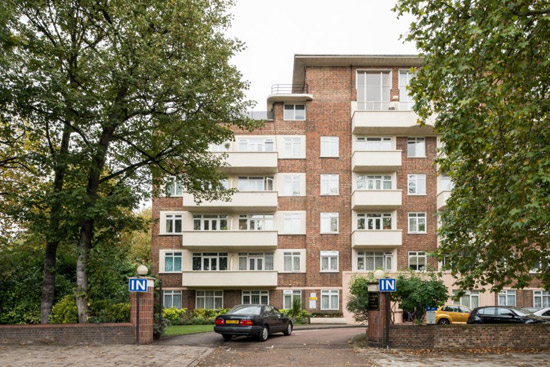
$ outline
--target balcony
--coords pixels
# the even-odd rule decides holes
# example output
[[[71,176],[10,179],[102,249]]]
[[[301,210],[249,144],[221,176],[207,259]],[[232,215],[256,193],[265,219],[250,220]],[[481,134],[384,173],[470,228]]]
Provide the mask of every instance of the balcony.
[[[277,102],[296,103],[310,101],[314,98],[309,92],[308,84],[276,84],[271,86],[271,94],[267,98],[267,104],[268,108],[272,108],[273,103]]]
[[[397,150],[395,151],[355,151],[352,156],[352,168],[354,172],[392,172],[398,170],[401,166],[401,150]]]
[[[249,174],[272,173],[276,173],[278,165],[278,156],[277,152],[226,152],[227,157],[225,160],[227,166],[221,168],[229,174]]]
[[[397,230],[356,230],[352,232],[352,248],[391,247],[397,247],[402,245],[402,230],[401,229]]]
[[[272,110],[270,111],[249,111],[247,114],[248,117],[254,120],[260,120],[273,121],[274,119],[274,114]]]
[[[353,134],[365,135],[374,134],[402,135],[409,136],[423,136],[435,134],[433,129],[435,118],[430,118],[423,127],[417,123],[418,119],[418,115],[410,110],[399,110],[398,107],[393,110],[364,110],[352,109],[352,128]],[[399,102],[394,102],[395,106],[399,106]],[[354,101],[355,107],[357,105]]]
[[[446,190],[439,192],[437,196],[437,210],[440,210],[445,207],[446,203],[446,202],[450,196],[451,192],[452,191]]]
[[[182,235],[182,244],[184,248],[192,250],[217,251],[236,251],[275,250],[277,247],[278,231],[184,231]]]
[[[354,190],[352,196],[352,209],[355,210],[376,210],[374,209],[387,210],[398,209],[402,204],[402,189],[397,190]]]
[[[217,211],[225,213],[236,212],[252,212],[256,213],[269,212],[273,212],[277,210],[278,194],[276,191],[252,191],[248,192],[238,192],[234,193],[230,201],[215,200],[210,202],[204,201],[198,205],[194,200],[193,195],[186,193],[183,194],[183,209],[188,211],[197,212],[217,212]]]
[[[182,286],[191,288],[210,287],[222,288],[261,287],[277,287],[277,271],[182,271]]]

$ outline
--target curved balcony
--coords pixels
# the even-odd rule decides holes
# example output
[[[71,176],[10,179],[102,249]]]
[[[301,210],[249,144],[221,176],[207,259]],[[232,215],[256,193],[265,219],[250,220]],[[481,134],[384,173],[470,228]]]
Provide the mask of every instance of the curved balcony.
[[[402,204],[402,189],[397,190],[355,190],[352,195],[352,210],[373,210],[377,209],[384,210],[389,210],[398,209]]]
[[[352,248],[362,248],[385,247],[397,247],[402,246],[402,229],[396,230],[356,230],[352,232]]]
[[[401,150],[396,150],[394,151],[355,151],[352,156],[352,170],[355,172],[393,172],[398,170],[402,164],[401,156],[402,152]]]
[[[184,231],[182,234],[182,244],[184,248],[192,250],[217,251],[235,251],[276,250],[278,241],[278,231]]]
[[[182,286],[191,288],[214,287],[225,288],[256,287],[277,287],[277,271],[182,271]]]
[[[226,152],[227,157],[225,161],[228,165],[222,168],[222,170],[230,174],[245,174],[276,173],[278,166],[278,156],[277,152]]]
[[[183,209],[188,211],[197,212],[213,212],[217,211],[228,212],[242,212],[253,211],[254,213],[265,212],[273,212],[277,210],[278,198],[278,193],[275,191],[251,191],[247,192],[237,192],[233,194],[230,201],[215,200],[210,202],[204,201],[198,205],[194,200],[193,195],[186,193],[183,194]]]

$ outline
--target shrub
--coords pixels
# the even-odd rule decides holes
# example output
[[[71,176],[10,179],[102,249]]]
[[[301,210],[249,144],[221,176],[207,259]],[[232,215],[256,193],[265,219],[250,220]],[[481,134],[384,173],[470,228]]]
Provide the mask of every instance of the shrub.
[[[361,323],[367,321],[368,317],[368,281],[365,277],[359,276],[355,276],[350,282],[349,288],[350,292],[350,297],[347,303],[346,307],[354,316],[355,321]]]
[[[64,297],[52,307],[52,310],[49,319],[50,322],[55,324],[78,323],[78,314],[75,297],[74,295],[67,295]]]
[[[286,314],[292,319],[294,323],[301,323],[305,324],[309,323],[309,320],[310,314],[307,310],[301,309],[297,311],[296,311],[292,309],[280,309],[281,313],[285,313]],[[290,313],[294,312],[294,314]]]
[[[173,325],[178,325],[183,323],[184,322],[184,318],[187,312],[187,309],[185,308],[180,309],[175,307],[171,307],[173,308],[164,308],[162,312],[162,315],[163,319],[167,320]]]
[[[169,324],[170,322],[167,320],[163,318],[161,323],[158,316],[158,313],[155,313],[154,316],[153,331],[153,335],[154,339],[160,339],[160,338],[164,332],[164,331]]]

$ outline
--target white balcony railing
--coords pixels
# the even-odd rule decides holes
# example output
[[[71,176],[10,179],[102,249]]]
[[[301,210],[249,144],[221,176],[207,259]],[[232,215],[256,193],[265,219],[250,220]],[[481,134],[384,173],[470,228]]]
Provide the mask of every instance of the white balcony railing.
[[[398,247],[402,245],[402,229],[396,230],[356,230],[352,232],[352,247],[355,248],[388,247]]]
[[[277,287],[277,271],[182,271],[182,286],[191,288],[198,287]]]
[[[363,135],[374,134],[384,134],[412,136],[419,135],[423,136],[430,135],[434,135],[433,127],[435,118],[430,118],[423,127],[418,124],[418,115],[412,111],[408,110],[400,110],[398,107],[393,110],[362,110],[356,109],[352,110],[352,128],[353,134],[359,134]],[[400,106],[397,102],[396,106]]]
[[[226,251],[238,251],[261,250],[273,250],[277,248],[278,238],[278,231],[184,231],[182,234],[182,244],[185,249],[192,249]]]
[[[278,152],[226,152],[227,157],[225,161],[228,165],[222,168],[226,172],[232,174],[248,174],[271,173],[276,173],[278,165]]]
[[[397,190],[355,190],[352,195],[352,209],[357,210],[392,209],[398,209],[402,204],[402,189]]]
[[[395,150],[393,151],[355,151],[352,156],[352,170],[355,172],[393,172],[399,169],[403,163],[401,158],[402,150]]]
[[[193,195],[186,193],[183,194],[183,209],[188,211],[199,212],[209,212],[220,210],[226,212],[252,211],[256,213],[259,212],[273,212],[277,210],[278,194],[276,191],[252,191],[248,192],[238,192],[234,193],[229,201],[216,200],[208,202],[209,201],[204,201],[198,205],[194,200]]]

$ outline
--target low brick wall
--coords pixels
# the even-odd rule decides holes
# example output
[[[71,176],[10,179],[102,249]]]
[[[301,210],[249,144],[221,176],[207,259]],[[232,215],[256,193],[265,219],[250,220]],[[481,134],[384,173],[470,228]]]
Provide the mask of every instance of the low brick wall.
[[[422,349],[452,349],[497,347],[520,348],[550,348],[550,324],[531,324],[527,325],[501,324],[491,325],[392,325],[390,329],[390,347],[397,348]]]
[[[135,326],[130,323],[106,323],[104,324],[58,324],[36,325],[0,325],[0,344],[33,344],[38,343],[71,345],[78,344],[130,344],[135,343]]]

